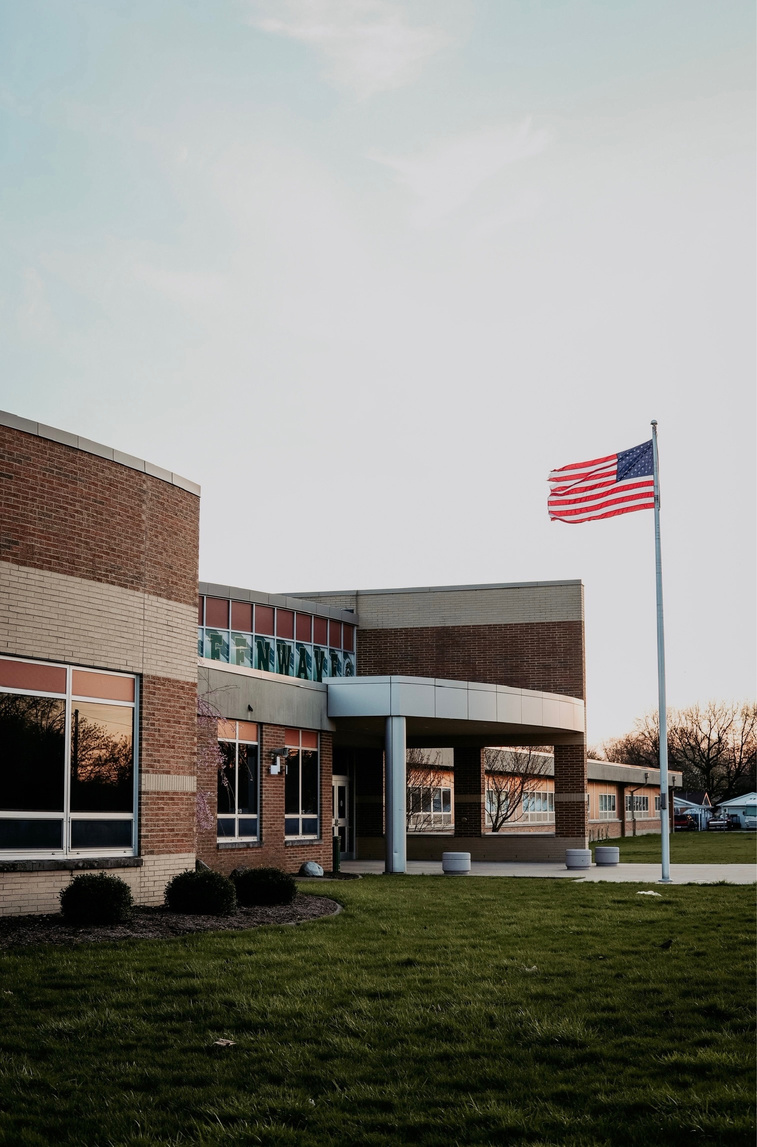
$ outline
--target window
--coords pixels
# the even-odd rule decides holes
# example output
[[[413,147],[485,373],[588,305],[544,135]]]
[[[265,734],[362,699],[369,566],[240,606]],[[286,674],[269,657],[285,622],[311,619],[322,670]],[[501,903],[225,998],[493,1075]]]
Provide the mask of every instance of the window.
[[[599,819],[616,819],[616,798],[615,794],[599,794]]]
[[[319,767],[318,734],[304,730],[285,729],[286,761],[285,759],[285,837],[317,837],[319,833]]]
[[[258,728],[256,723],[221,719],[218,723],[219,748],[224,759],[218,775],[218,807],[217,834],[219,840],[239,839],[244,840],[256,840],[259,833],[259,777]]]
[[[452,823],[452,788],[419,786],[407,788],[407,812],[408,830],[419,831],[441,827],[449,827]]]
[[[554,819],[554,793],[545,791],[529,791],[522,795],[520,814],[517,819],[531,823],[545,823]]]
[[[654,801],[654,808],[655,812],[659,812],[660,810],[660,798],[655,796]]]
[[[134,733],[138,683],[135,677],[56,665],[0,659],[0,854],[5,856],[128,855],[135,851],[136,750]]]
[[[276,607],[209,597],[199,598],[198,657],[292,677],[320,682],[336,677],[350,677],[356,674],[355,629],[352,625]]]
[[[649,796],[634,795],[627,795],[625,805],[627,811],[631,811],[635,813],[644,812],[649,813]]]

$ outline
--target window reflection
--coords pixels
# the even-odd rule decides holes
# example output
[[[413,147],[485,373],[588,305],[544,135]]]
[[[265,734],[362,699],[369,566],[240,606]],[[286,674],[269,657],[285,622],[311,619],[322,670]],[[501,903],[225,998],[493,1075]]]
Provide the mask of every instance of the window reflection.
[[[64,798],[64,753],[65,700],[0,693],[0,773],[2,780],[0,787],[0,808],[7,810],[30,811],[62,811]]]
[[[73,706],[71,725],[71,810],[78,812],[131,812],[133,808],[133,710],[129,707],[78,701]]]

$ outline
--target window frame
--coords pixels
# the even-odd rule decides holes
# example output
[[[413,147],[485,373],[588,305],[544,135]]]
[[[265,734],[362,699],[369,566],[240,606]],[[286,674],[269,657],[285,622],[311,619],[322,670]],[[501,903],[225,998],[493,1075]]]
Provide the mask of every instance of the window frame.
[[[610,820],[617,819],[617,793],[600,793],[598,796],[598,819],[603,820]],[[603,801],[606,806],[603,808]]]
[[[287,729],[285,735],[284,783],[285,787],[284,800],[284,842],[320,840],[321,836],[323,811],[322,807],[321,784],[322,778],[320,733],[311,730]],[[303,812],[303,785],[303,753],[316,753],[316,800],[317,810],[315,814]],[[287,799],[286,788],[289,771],[289,762],[295,752],[298,756],[298,771],[299,813],[287,812]],[[303,821],[316,819],[316,832],[303,832]],[[316,746],[302,744],[304,732],[309,738],[315,732]],[[298,832],[288,832],[287,822],[292,822],[298,820]],[[296,732],[298,744],[292,744]]]
[[[235,748],[235,760],[234,764],[237,790],[235,794],[234,813],[221,813],[216,806],[216,844],[259,842],[261,838],[261,798],[260,724],[253,722],[241,722],[234,719],[235,731],[235,738],[218,735],[218,743],[234,744]],[[254,745],[257,751],[256,770],[256,805],[257,811],[253,814],[239,812],[239,745]],[[256,724],[257,740],[253,741],[240,738],[239,731],[240,724]],[[256,831],[255,835],[239,833],[239,822],[245,819],[249,820],[254,817],[256,824]],[[219,823],[222,819],[235,822],[235,835],[221,835],[219,831]],[[232,723],[231,719],[223,719],[218,725]],[[221,771],[219,767],[219,779]]]
[[[0,849],[0,861],[138,856],[139,819],[140,746],[139,742],[141,682],[140,676],[110,669],[2,655],[0,662],[64,669],[66,675],[64,692],[0,685],[0,693],[18,696],[55,699],[64,702],[63,755],[64,779],[62,809],[58,811],[22,810],[0,810],[0,820],[30,820],[62,822],[62,844],[60,848],[16,848]],[[75,701],[132,709],[132,812],[73,811],[71,807],[72,725]],[[72,847],[72,824],[82,821],[131,821],[131,844],[127,846]],[[74,672],[118,678],[133,681],[134,701],[127,701],[72,692]]]

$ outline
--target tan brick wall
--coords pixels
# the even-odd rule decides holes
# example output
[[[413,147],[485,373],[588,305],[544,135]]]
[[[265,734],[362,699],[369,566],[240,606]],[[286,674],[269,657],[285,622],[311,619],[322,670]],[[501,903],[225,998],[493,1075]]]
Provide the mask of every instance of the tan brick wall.
[[[356,610],[361,628],[381,629],[534,623],[569,621],[583,621],[583,586],[577,581],[544,583],[518,583],[461,587],[435,587],[349,593],[328,593],[308,595],[310,600],[326,602],[335,608]]]
[[[0,560],[0,653],[173,678],[194,683],[197,674],[196,605],[161,599],[132,590],[46,570],[39,570]]]
[[[22,872],[0,873],[0,915],[18,915],[56,913],[60,911],[59,893],[79,871],[59,870],[51,872]],[[136,904],[144,906],[163,904],[165,886],[170,878],[181,871],[194,868],[195,858],[194,853],[182,854],[172,854],[147,858],[143,866],[134,868],[108,868],[107,873],[121,878],[130,886]]]

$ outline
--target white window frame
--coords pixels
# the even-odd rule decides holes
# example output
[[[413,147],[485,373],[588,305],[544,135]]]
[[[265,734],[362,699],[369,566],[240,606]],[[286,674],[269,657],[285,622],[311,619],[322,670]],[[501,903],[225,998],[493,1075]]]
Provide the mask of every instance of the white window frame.
[[[0,819],[62,821],[62,847],[58,849],[0,849],[0,862],[24,859],[96,858],[103,857],[136,856],[137,852],[139,825],[139,739],[140,677],[113,670],[100,670],[87,666],[3,656],[1,661],[64,669],[66,673],[66,691],[62,693],[0,685],[0,692],[19,696],[49,698],[64,702],[64,791],[62,811],[0,810]],[[71,774],[71,725],[73,710],[77,701],[128,708],[132,710],[132,767],[133,775],[132,812],[72,812],[70,806]],[[71,825],[78,820],[130,821],[132,825],[132,843],[129,847],[73,848],[71,844]],[[128,679],[134,681],[134,701],[130,702],[72,693],[73,671]]]
[[[257,810],[256,814],[240,813],[236,803],[234,813],[220,813],[217,808],[216,823],[217,843],[242,842],[256,841],[260,840],[261,808],[261,771],[260,748],[260,728],[258,724],[258,741],[247,740],[239,736],[239,722],[235,720],[236,734],[235,738],[218,736],[218,743],[235,744],[235,768],[237,791],[234,795],[238,802],[239,760],[239,745],[254,745],[257,749],[257,762],[256,795]],[[254,816],[257,823],[257,832],[253,835],[241,835],[239,829],[239,820],[250,819]],[[221,835],[218,831],[218,824],[221,819],[230,821],[234,820],[236,830],[234,835]],[[225,719],[226,723],[232,723]]]
[[[298,814],[286,812],[286,793],[284,801],[284,836],[286,842],[301,840],[320,840],[322,819],[321,798],[322,767],[320,734],[318,734],[316,748],[303,746],[301,742],[301,735],[304,730],[299,730],[300,736],[300,746],[287,745],[285,755],[285,787],[288,768],[289,755],[296,751],[299,755],[299,810]],[[315,752],[317,759],[317,812],[304,814],[302,810],[302,756],[303,752]],[[316,818],[316,831],[312,833],[306,833],[302,831],[302,821]],[[288,833],[286,821],[299,818],[299,832],[295,834]]]

